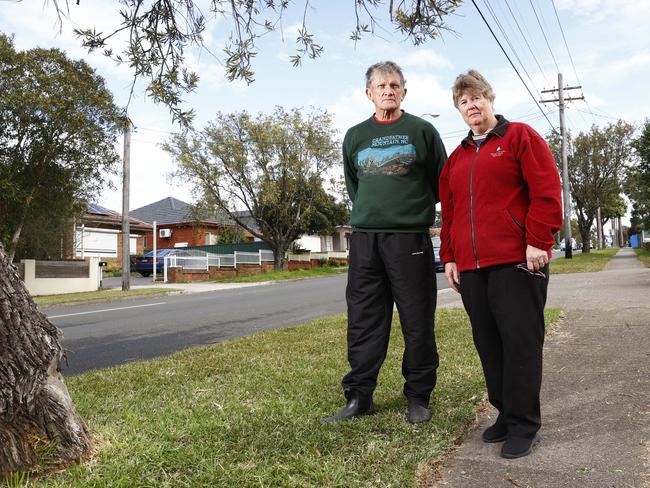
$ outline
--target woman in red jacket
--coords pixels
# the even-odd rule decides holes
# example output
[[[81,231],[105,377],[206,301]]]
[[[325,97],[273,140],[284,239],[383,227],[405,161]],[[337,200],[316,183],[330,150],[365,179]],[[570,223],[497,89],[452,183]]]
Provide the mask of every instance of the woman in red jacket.
[[[539,397],[542,377],[542,352],[544,337],[544,311],[548,282],[548,266],[555,233],[561,228],[562,217],[560,180],[553,157],[543,138],[528,125],[507,120],[493,111],[494,94],[490,85],[478,71],[472,70],[458,76],[453,87],[454,104],[470,128],[469,134],[448,158],[441,175],[439,184],[443,218],[440,255],[450,286],[461,294],[464,306],[471,320],[474,342],[482,363],[490,402],[499,412],[496,422],[482,433],[484,442],[505,442],[501,451],[502,457],[515,458],[527,455],[538,441],[541,422]]]

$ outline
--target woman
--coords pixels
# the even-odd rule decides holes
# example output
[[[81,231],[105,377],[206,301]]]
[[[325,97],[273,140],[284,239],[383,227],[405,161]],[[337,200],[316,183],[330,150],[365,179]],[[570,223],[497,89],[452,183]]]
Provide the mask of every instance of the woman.
[[[526,124],[509,121],[493,112],[494,94],[490,85],[478,71],[471,70],[457,77],[453,87],[454,104],[469,127],[469,133],[447,160],[440,178],[440,194],[442,206],[441,257],[450,286],[461,294],[464,306],[470,318],[474,341],[483,367],[489,400],[499,413],[495,423],[482,433],[484,442],[505,442],[500,453],[504,458],[515,458],[528,455],[539,440],[538,431],[541,425],[539,396],[542,376],[542,352],[544,336],[544,311],[548,281],[548,263],[555,233],[560,229],[562,221],[561,192],[559,177],[552,154],[542,137]]]

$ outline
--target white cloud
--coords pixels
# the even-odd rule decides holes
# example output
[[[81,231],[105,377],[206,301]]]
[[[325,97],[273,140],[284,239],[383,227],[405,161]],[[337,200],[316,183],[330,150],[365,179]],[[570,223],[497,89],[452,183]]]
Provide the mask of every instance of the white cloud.
[[[427,69],[425,70],[436,69],[449,69],[453,68],[452,63],[442,55],[431,49],[419,48],[417,50],[399,58],[399,64],[403,67],[412,68],[416,70]]]

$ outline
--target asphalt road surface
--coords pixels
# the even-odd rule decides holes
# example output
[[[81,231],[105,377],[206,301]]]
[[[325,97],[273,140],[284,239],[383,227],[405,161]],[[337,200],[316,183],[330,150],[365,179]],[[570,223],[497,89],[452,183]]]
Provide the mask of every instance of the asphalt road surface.
[[[320,317],[344,313],[346,274],[336,276],[284,282],[217,291],[78,305],[49,307],[43,310],[54,325],[62,329],[64,336],[63,344],[67,351],[68,365],[62,365],[65,374],[74,374],[92,369],[113,366],[140,359],[148,359],[190,347],[218,342],[264,330],[299,324]],[[437,273],[439,290],[448,287],[442,273]]]

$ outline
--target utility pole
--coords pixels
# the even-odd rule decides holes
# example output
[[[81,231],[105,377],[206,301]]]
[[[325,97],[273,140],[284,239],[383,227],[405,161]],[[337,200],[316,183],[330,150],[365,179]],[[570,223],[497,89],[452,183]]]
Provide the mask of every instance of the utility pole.
[[[550,90],[542,90],[541,93],[553,93],[558,92],[558,98],[549,100],[540,100],[541,103],[550,103],[559,102],[560,125],[562,169],[563,199],[564,209],[564,228],[565,250],[565,259],[572,259],[571,213],[570,208],[570,194],[568,172],[565,119],[564,113],[565,105],[565,101],[579,100],[584,99],[584,96],[564,98],[564,90],[581,89],[581,86],[569,87],[563,87],[563,81],[562,74],[558,72],[558,88]]]
[[[130,233],[129,210],[130,163],[130,151],[131,139],[130,122],[127,116],[125,119],[124,138],[123,167],[123,183],[122,194],[123,198],[122,213],[122,290],[126,291],[130,290]]]

